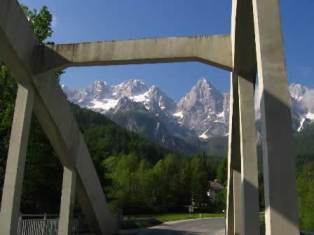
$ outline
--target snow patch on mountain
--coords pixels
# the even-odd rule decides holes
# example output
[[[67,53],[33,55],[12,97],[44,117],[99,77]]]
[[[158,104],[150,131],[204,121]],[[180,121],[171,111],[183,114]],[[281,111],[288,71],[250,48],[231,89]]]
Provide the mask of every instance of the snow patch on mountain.
[[[100,100],[94,99],[90,101],[90,105],[87,106],[87,108],[95,110],[101,110],[101,112],[105,112],[117,106],[118,100],[114,99],[104,99]]]
[[[199,138],[203,140],[206,140],[210,137],[207,135],[208,131],[207,129],[205,132],[200,135],[199,134]]]
[[[182,111],[181,111],[174,113],[173,116],[179,118],[179,119],[183,119],[184,116]]]
[[[191,89],[185,96],[180,99],[177,103],[173,100],[158,87],[156,86],[147,87],[142,80],[129,80],[116,85],[111,86],[103,81],[96,81],[90,86],[84,89],[71,89],[65,86],[61,86],[69,101],[77,104],[81,106],[101,113],[107,115],[130,111],[136,111],[140,110],[152,114],[160,121],[156,126],[156,131],[160,130],[160,125],[166,126],[172,135],[183,137],[187,135],[187,131],[202,140],[205,141],[212,137],[219,136],[224,136],[228,134],[229,111],[229,94],[220,92],[205,78],[201,78]],[[289,88],[292,116],[296,123],[296,130],[301,131],[306,123],[310,122],[314,122],[314,89],[309,88],[300,84],[292,83]],[[255,96],[256,118],[260,120],[260,91],[258,89]]]

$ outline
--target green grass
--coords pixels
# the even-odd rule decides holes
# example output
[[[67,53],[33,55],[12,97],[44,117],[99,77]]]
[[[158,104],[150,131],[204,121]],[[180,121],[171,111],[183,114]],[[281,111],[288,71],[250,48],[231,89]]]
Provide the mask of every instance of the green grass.
[[[224,217],[224,214],[218,213],[190,213],[192,214],[186,213],[172,213],[170,214],[163,214],[155,215],[155,218],[163,222],[173,221],[180,220],[194,219],[201,218],[207,218],[220,217]]]
[[[193,219],[204,218],[210,218],[223,217],[224,215],[225,214],[217,213],[191,213],[193,214],[187,213],[168,213],[167,214],[163,214],[141,215],[132,215],[128,216],[123,220],[122,224],[122,228],[127,229],[148,227],[160,224],[165,222],[183,220]]]

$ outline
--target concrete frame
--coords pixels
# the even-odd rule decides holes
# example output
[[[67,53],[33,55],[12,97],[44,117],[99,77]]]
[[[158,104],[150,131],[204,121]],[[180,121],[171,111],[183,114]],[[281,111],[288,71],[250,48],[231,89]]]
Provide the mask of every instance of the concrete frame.
[[[295,171],[287,77],[285,70],[283,46],[278,0],[232,0],[232,26],[230,36],[226,35],[164,38],[49,45],[38,45],[31,28],[16,0],[0,0],[0,58],[10,69],[18,84],[18,89],[4,184],[0,216],[1,234],[8,235],[16,234],[16,229],[20,202],[27,143],[31,116],[33,110],[64,167],[63,186],[61,201],[59,234],[70,234],[71,213],[76,194],[79,203],[90,225],[91,230],[97,234],[114,234],[117,230],[117,219],[111,213],[106,205],[106,199],[84,140],[64,95],[55,77],[56,72],[71,66],[115,65],[122,64],[164,63],[186,61],[197,61],[231,71],[228,168],[226,223],[226,234],[259,234],[259,222],[256,138],[254,107],[254,98],[256,74],[258,75],[262,98],[261,111],[266,212],[266,235],[299,235],[296,194]]]
[[[72,169],[70,169],[66,167],[64,167],[63,177],[62,188],[62,192],[59,216],[58,231],[58,235],[71,235],[72,233],[72,216],[75,203],[76,189],[75,191],[76,185],[76,172]]]

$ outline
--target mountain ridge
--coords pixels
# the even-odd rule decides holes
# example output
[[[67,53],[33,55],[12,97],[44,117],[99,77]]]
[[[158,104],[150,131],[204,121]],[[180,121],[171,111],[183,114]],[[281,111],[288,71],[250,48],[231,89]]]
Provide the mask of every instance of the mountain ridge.
[[[132,131],[139,132],[150,139],[159,143],[169,148],[173,148],[177,145],[181,148],[186,144],[194,143],[194,145],[207,147],[205,143],[209,142],[212,138],[221,137],[226,137],[228,133],[229,103],[229,94],[221,92],[205,78],[201,78],[191,89],[186,95],[176,102],[158,87],[154,85],[150,87],[146,86],[143,81],[135,79],[126,81],[116,85],[109,85],[103,81],[96,81],[90,86],[84,89],[70,89],[64,86],[63,89],[69,101],[83,107],[103,114],[120,125]],[[314,97],[314,89],[309,88],[300,84],[293,83],[289,86],[289,90],[294,129],[297,132],[301,131],[305,125],[313,122],[314,118],[314,105],[311,101]],[[260,115],[259,104],[259,96],[255,96],[256,112],[257,120]]]

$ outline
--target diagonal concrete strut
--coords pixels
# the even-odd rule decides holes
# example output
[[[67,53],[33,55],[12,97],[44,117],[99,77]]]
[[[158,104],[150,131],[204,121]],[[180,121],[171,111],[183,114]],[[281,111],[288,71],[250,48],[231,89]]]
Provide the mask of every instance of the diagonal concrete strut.
[[[93,219],[93,225],[96,232],[102,234],[113,234],[117,228],[115,219],[106,205],[106,199],[84,140],[80,132],[65,96],[54,76],[49,74],[45,74],[40,77],[35,77],[31,71],[33,54],[34,50],[38,45],[33,34],[32,28],[27,21],[22,10],[15,0],[0,0],[0,56],[2,61],[9,67],[17,82],[31,88],[34,92],[34,111],[44,131],[47,135],[58,155],[63,165],[72,167],[77,171],[78,177],[78,198],[79,202],[85,202],[82,206],[83,211]]]

